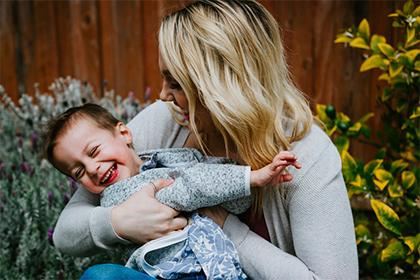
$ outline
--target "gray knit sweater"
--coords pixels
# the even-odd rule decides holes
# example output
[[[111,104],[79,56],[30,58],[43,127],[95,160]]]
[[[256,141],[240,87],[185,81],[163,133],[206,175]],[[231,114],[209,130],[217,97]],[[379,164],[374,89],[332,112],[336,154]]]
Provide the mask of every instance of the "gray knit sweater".
[[[294,177],[293,181],[276,188],[266,190],[263,206],[265,220],[269,233],[271,243],[249,230],[248,226],[239,221],[235,216],[229,215],[225,222],[223,230],[234,243],[238,251],[245,272],[251,279],[358,279],[358,263],[352,215],[341,171],[341,162],[338,152],[326,134],[315,124],[305,138],[293,144],[291,151],[297,155],[302,166],[300,170],[290,170]],[[85,255],[95,253],[101,248],[109,249],[117,244],[127,242],[116,235],[111,225],[110,217],[111,209],[99,207],[99,197],[79,188],[63,211],[57,223],[54,235],[54,243],[60,251],[75,255]],[[188,135],[188,130],[175,123],[166,105],[161,102],[156,102],[144,110],[128,124],[133,133],[135,147],[138,151],[157,148],[182,147]]]

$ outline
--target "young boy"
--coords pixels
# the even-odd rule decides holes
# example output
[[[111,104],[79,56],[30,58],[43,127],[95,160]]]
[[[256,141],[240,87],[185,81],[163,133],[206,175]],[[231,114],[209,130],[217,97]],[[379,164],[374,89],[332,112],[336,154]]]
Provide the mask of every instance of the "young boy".
[[[45,145],[47,158],[59,171],[75,179],[91,192],[101,194],[101,206],[108,207],[118,205],[143,186],[157,179],[174,179],[173,184],[157,193],[156,198],[161,202],[179,211],[191,211],[201,208],[220,204],[227,210],[235,214],[243,213],[251,204],[250,187],[263,187],[267,185],[275,185],[292,179],[291,175],[282,173],[288,165],[300,168],[295,156],[288,152],[281,152],[273,159],[272,163],[252,172],[248,166],[240,166],[225,158],[205,157],[195,149],[165,149],[142,152],[139,157],[132,147],[132,136],[130,130],[121,122],[116,119],[105,109],[95,104],[86,104],[68,110],[51,121],[48,126]],[[168,279],[177,279],[185,275],[197,274],[210,279],[245,279],[246,275],[242,272],[237,254],[232,243],[211,219],[192,213],[189,226],[182,231],[152,241],[135,251],[126,265],[141,270],[153,276]]]

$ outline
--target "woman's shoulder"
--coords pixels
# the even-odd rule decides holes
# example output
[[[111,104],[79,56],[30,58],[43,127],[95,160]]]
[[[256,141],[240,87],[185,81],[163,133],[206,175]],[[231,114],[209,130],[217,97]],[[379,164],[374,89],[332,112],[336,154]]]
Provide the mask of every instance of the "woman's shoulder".
[[[132,133],[134,146],[136,151],[141,151],[153,149],[164,148],[179,147],[184,143],[187,132],[185,128],[181,127],[173,118],[167,104],[161,101],[156,101],[139,112],[127,125],[130,129]]]

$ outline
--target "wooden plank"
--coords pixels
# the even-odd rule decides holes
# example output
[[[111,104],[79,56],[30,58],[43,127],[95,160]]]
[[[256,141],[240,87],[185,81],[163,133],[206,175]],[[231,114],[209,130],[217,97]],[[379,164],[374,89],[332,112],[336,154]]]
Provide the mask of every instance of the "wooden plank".
[[[158,33],[160,25],[161,20],[161,16],[159,14],[159,3],[156,1],[142,1],[142,10],[143,14],[142,19],[142,29],[143,47],[143,51],[144,83],[145,87],[150,87],[151,91],[151,99],[155,99],[159,98],[159,94],[161,89],[161,79],[158,64]],[[142,96],[144,99],[144,95],[139,95]]]
[[[70,19],[70,1],[54,1],[54,18],[56,26],[57,49],[58,57],[58,74],[60,77],[75,76],[75,65],[78,61],[78,59],[74,57],[74,52],[73,48],[75,47],[72,43],[72,31],[71,33],[72,26],[72,22],[68,19]]]
[[[38,82],[41,91],[46,91],[48,87],[58,75],[58,58],[56,38],[53,1],[35,1],[29,2],[29,6],[23,6],[25,3],[21,1],[22,6],[20,20],[25,26],[23,37],[23,46],[25,49],[25,55],[24,59],[25,63],[25,78],[26,90],[29,95],[34,93],[33,85]],[[27,26],[30,22],[33,26]]]
[[[79,1],[70,1],[70,15],[69,19],[71,22],[71,40],[73,55],[75,60],[74,67],[75,78],[89,82],[93,87],[95,93],[100,94],[101,85],[100,80],[100,53],[98,35],[98,29],[97,2],[91,1]]]
[[[8,1],[0,1],[0,83],[12,99],[16,102],[19,97],[18,91],[17,68],[17,52],[16,35],[17,32],[15,23],[13,21],[13,16],[17,17],[14,9],[13,11],[13,6],[18,4]]]

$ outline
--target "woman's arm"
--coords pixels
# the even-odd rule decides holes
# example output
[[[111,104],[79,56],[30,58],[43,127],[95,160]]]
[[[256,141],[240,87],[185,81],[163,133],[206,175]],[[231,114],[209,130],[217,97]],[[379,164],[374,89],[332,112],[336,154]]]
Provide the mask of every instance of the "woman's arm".
[[[294,249],[296,256],[287,253],[271,244],[255,234],[235,217],[231,215],[226,220],[223,230],[234,242],[240,255],[240,259],[246,273],[253,279],[358,279],[358,263],[352,216],[345,186],[341,172],[341,161],[335,148],[331,143],[310,166],[306,166],[306,173],[300,178],[296,177],[299,182],[291,183],[287,200],[290,225],[293,240],[289,240]],[[281,232],[282,227],[279,216],[277,221],[273,220],[274,228]],[[276,238],[280,240],[280,232],[275,232]]]

